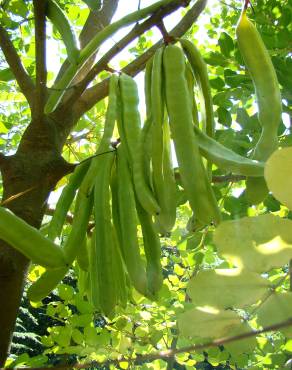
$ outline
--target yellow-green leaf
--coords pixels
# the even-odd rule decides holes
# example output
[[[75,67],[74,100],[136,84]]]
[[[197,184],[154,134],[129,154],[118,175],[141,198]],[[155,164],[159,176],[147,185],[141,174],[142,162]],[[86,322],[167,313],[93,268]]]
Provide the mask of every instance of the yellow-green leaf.
[[[191,279],[188,285],[187,290],[188,295],[192,298],[192,302],[197,305],[204,305],[213,306],[219,308],[223,308],[234,307],[241,308],[256,302],[266,293],[269,286],[269,282],[258,274],[254,272],[244,270],[238,269],[229,269],[207,270],[200,271],[198,274]]]
[[[257,345],[257,342],[255,337],[250,337],[250,338],[238,340],[229,343],[224,345],[224,348],[233,356],[235,356],[244,353],[251,353]],[[245,323],[241,323],[241,324],[230,329],[228,336],[232,337],[234,336],[235,337],[242,334],[251,332],[253,330]]]
[[[273,268],[281,267],[289,262],[292,257],[292,221],[288,219],[282,219],[271,214],[267,214],[256,217],[246,217],[236,220],[222,222],[215,231],[214,237],[214,241],[220,254],[230,262],[236,266],[260,273],[267,271]]]
[[[274,197],[286,206],[292,211],[292,175],[292,147],[288,147],[286,148],[280,149],[274,152],[267,161],[265,167],[264,174],[269,190],[273,193]]]
[[[292,292],[286,293],[274,293],[265,301],[263,303],[257,311],[258,323],[264,327],[281,323],[287,320],[292,319]],[[292,328],[291,326],[285,330],[281,329],[287,336],[292,337]]]
[[[240,320],[239,316],[235,313],[231,311],[221,311],[207,307],[197,307],[180,315],[178,319],[178,323],[179,331],[181,335],[186,337],[213,338],[218,338],[227,336],[229,332],[230,328],[240,324]]]

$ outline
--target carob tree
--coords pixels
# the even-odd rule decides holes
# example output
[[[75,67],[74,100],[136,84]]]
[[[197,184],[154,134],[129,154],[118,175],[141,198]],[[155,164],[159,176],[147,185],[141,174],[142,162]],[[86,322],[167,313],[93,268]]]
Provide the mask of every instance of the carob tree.
[[[47,199],[59,180],[74,169],[75,165],[67,162],[62,156],[62,150],[70,133],[80,118],[99,101],[108,95],[108,80],[106,79],[99,83],[90,85],[97,75],[108,68],[108,63],[132,41],[154,26],[160,26],[163,18],[181,7],[189,6],[190,0],[171,0],[159,2],[160,6],[154,5],[145,13],[145,9],[137,10],[135,18],[126,17],[115,23],[110,24],[119,2],[118,0],[105,0],[101,9],[91,10],[80,34],[81,51],[101,30],[109,38],[113,32],[124,26],[134,24],[133,29],[95,63],[95,57],[98,47],[87,57],[70,84],[62,92],[62,98],[57,107],[46,115],[45,106],[49,97],[54,94],[54,90],[47,87],[46,48],[46,1],[33,0],[32,4],[35,35],[35,79],[27,72],[13,43],[10,28],[0,24],[0,45],[6,61],[16,80],[20,91],[25,97],[30,108],[31,119],[23,134],[16,151],[13,155],[0,154],[0,167],[3,180],[3,199],[2,204],[9,208],[18,216],[34,227],[40,228],[46,208]],[[0,366],[4,366],[8,353],[30,261],[21,254],[0,240],[0,326],[1,330],[0,341]],[[206,6],[207,0],[197,0],[180,21],[170,32],[171,36],[180,37],[188,30]],[[158,47],[162,44],[162,39],[124,68],[123,72],[133,76],[140,72]],[[61,67],[56,80],[57,84],[70,68],[70,63],[67,59]],[[5,13],[5,1],[2,6]]]

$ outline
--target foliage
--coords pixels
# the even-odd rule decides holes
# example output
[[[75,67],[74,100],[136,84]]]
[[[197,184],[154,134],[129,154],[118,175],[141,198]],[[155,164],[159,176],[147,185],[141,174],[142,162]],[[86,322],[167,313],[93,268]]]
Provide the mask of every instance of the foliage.
[[[214,190],[224,221],[217,229],[213,225],[197,229],[193,227],[192,213],[181,187],[176,224],[170,235],[161,238],[162,248],[163,286],[156,301],[151,301],[133,290],[129,305],[117,308],[111,317],[102,316],[84,296],[80,282],[80,270],[76,263],[70,269],[70,280],[67,276],[49,298],[34,304],[33,314],[44,318],[40,332],[28,308],[22,309],[17,322],[13,351],[6,366],[40,366],[50,363],[74,361],[104,363],[113,359],[113,365],[107,364],[107,368],[131,368],[127,361],[115,362],[121,356],[130,361],[138,356],[146,357],[134,366],[138,369],[166,369],[171,360],[163,358],[149,362],[146,356],[169,349],[205,344],[215,339],[240,335],[291,319],[292,294],[288,260],[292,260],[291,207],[291,149],[287,148],[274,153],[266,165],[265,174],[270,193],[259,205],[250,204],[245,191],[245,179],[237,178],[213,165]],[[186,35],[197,45],[207,64],[212,91],[216,125],[215,139],[224,146],[245,157],[250,155],[261,134],[252,81],[240,54],[234,34],[234,27],[239,17],[241,1],[211,2],[200,20]],[[288,327],[277,331],[266,333],[215,347],[176,354],[172,367],[179,369],[207,368],[258,369],[283,369],[292,352],[292,328]],[[291,47],[292,33],[292,1],[258,0],[255,5],[255,13],[248,13],[254,20],[271,56],[281,88],[283,113],[278,132],[281,147],[291,147],[292,73]],[[30,120],[28,104],[21,93],[4,58],[0,54],[0,150],[6,154],[14,153],[21,137]],[[2,1],[1,22],[11,33],[15,45],[30,76],[35,76],[32,7],[28,0]],[[62,156],[69,162],[78,162],[93,155],[101,139],[107,102],[106,98],[100,101],[80,119],[67,139]],[[95,6],[92,1],[77,2],[59,1],[78,34],[89,12],[84,2],[90,7]],[[153,32],[147,31],[129,50],[131,59],[142,53],[153,44]],[[58,63],[66,60],[66,50],[53,26],[48,36],[58,50]],[[63,186],[69,181],[67,176],[59,182],[48,204],[53,208]],[[43,268],[32,264],[29,273],[27,287],[41,275]],[[60,244],[64,243],[72,227],[68,222],[62,232]],[[49,83],[53,82],[56,70],[49,67]],[[108,77],[109,72],[102,72],[96,79],[95,83]],[[43,221],[44,228],[51,218],[48,214]],[[74,213],[74,203],[70,211]]]

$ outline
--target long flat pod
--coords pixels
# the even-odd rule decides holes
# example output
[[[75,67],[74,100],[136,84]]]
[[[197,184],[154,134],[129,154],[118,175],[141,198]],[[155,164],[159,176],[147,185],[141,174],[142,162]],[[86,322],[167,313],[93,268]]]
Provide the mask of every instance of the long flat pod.
[[[120,231],[118,235],[120,238],[119,243],[127,270],[132,283],[136,290],[142,294],[147,296],[147,283],[145,269],[141,258],[137,234],[137,224],[138,222],[136,210],[136,205],[132,179],[127,161],[124,144],[121,144],[117,150],[117,179],[118,183],[117,188],[117,194],[119,226]]]
[[[117,283],[114,278],[113,270],[115,267],[113,261],[115,259],[114,234],[112,220],[111,209],[110,186],[111,170],[114,158],[114,153],[109,153],[98,158],[99,164],[96,175],[96,179],[94,187],[94,205],[95,227],[95,242],[92,246],[92,258],[96,257],[98,287],[99,293],[99,303],[101,311],[107,315],[111,315],[118,300],[117,289]]]
[[[88,271],[89,261],[88,251],[89,249],[88,245],[90,244],[90,240],[86,235],[82,243],[81,244],[76,257],[76,260],[80,268],[84,270],[84,271]]]
[[[248,2],[245,2],[241,15],[236,28],[237,39],[239,48],[252,79],[254,85],[258,107],[258,116],[262,129],[261,135],[254,149],[252,156],[255,159],[265,161],[278,148],[278,138],[277,133],[279,125],[281,121],[282,106],[280,90],[275,70],[268,52],[260,35],[253,23],[248,18],[246,13]],[[248,178],[246,183],[247,189],[246,193],[249,200],[254,204],[261,202],[268,195],[268,190],[264,178],[255,179],[253,178]]]
[[[170,45],[165,48],[163,59],[165,75],[165,90],[166,102],[172,136],[174,143],[182,181],[191,206],[198,220],[206,224],[213,221],[220,222],[220,214],[215,197],[206,173],[199,150],[197,138],[195,136],[193,129],[192,111],[187,84],[185,77],[185,60],[184,55],[181,49],[174,45]]]
[[[90,288],[89,276],[89,272],[87,271],[85,271],[78,266],[76,266],[77,274],[78,278],[77,282],[77,286],[79,294],[83,297],[84,295],[88,293],[88,291]]]
[[[188,60],[187,67],[190,66],[196,81],[197,89],[199,97],[202,128],[207,135],[213,138],[215,131],[215,124],[213,107],[213,103],[207,68],[207,66],[202,57],[199,51],[192,41],[185,39],[180,39],[180,43],[186,55]],[[208,177],[212,180],[212,162],[208,161],[207,165],[207,169]],[[193,118],[197,114],[198,116],[197,105],[194,96],[193,101],[194,101],[193,108]],[[199,123],[199,120],[194,121]]]
[[[213,137],[214,135],[214,119],[213,104],[210,85],[208,75],[207,67],[199,51],[194,44],[190,41],[186,39],[179,39],[180,42],[191,66],[198,85],[202,96],[201,102],[204,106],[205,116],[205,120],[206,132],[208,136]]]
[[[40,231],[31,226],[4,207],[0,207],[0,238],[9,244],[35,263],[39,264],[45,267],[53,268],[66,266],[65,256],[63,250],[47,238],[42,235]]]
[[[159,237],[155,229],[155,226],[152,220],[152,216],[146,212],[137,199],[137,203],[136,203],[138,215],[140,221],[142,232],[144,249],[147,263],[146,268],[148,286],[148,290],[150,294],[150,298],[155,299],[157,298],[157,295],[162,286],[163,280],[161,260],[161,246]]]
[[[151,58],[146,64],[144,78],[144,91],[146,107],[146,119],[142,128],[141,133],[141,143],[144,161],[143,159],[143,165],[145,176],[146,181],[148,186],[153,190],[153,180],[151,164],[151,157],[152,137],[151,132],[153,121],[151,109],[151,84],[152,76],[153,58]]]
[[[77,196],[72,227],[64,246],[64,252],[66,260],[68,264],[68,268],[61,268],[54,271],[48,269],[44,273],[34,284],[32,284],[28,291],[31,300],[39,300],[45,297],[63,278],[76,257],[79,249],[85,239],[88,224],[92,210],[93,202],[93,195],[92,191],[94,186],[96,176],[96,172],[99,165],[99,157],[95,157],[90,161],[90,165],[80,185],[79,182],[79,178],[75,179],[74,187],[70,188],[70,196],[72,197],[73,191],[76,184],[80,186]],[[110,90],[108,107],[105,122],[104,132],[97,154],[101,154],[105,151],[111,151],[109,145],[115,123],[117,106],[116,105],[116,96],[117,76],[112,75],[110,81]],[[63,213],[61,217],[65,217]],[[53,232],[57,232],[55,228]],[[60,222],[58,228],[60,228]]]
[[[123,142],[126,147],[128,158],[131,168],[136,194],[143,207],[151,214],[158,214],[160,210],[159,206],[154,196],[145,179],[145,173],[143,169],[143,156],[141,138],[141,127],[140,116],[138,108],[139,100],[137,86],[133,78],[125,74],[121,74],[119,82],[121,99],[122,117],[121,116],[122,121],[120,127],[122,124],[122,129],[118,128]]]
[[[120,258],[120,263],[123,264],[117,267],[122,270],[122,275],[118,282],[118,294],[120,303],[124,308],[127,303],[129,295],[129,289],[131,286],[128,273],[127,271],[127,267],[124,261],[123,256],[121,244],[122,236],[121,225],[119,213],[118,188],[117,163],[117,154],[115,160],[112,167],[111,176],[110,189],[111,187],[111,206],[113,227],[114,229],[113,231],[115,239],[115,247],[118,251]]]
[[[194,90],[195,86],[195,79],[193,71],[191,65],[190,67],[190,63],[186,63],[185,75],[187,82],[188,88],[190,95],[192,105],[192,109],[193,121],[195,125],[199,126],[199,116],[197,104],[195,98]]]
[[[56,208],[49,226],[48,237],[54,240],[55,238],[60,236],[63,225],[65,221],[66,215],[78,189],[83,182],[82,187],[84,192],[90,193],[90,190],[86,189],[93,185],[97,163],[94,158],[78,165],[74,172],[70,177],[68,185],[63,190],[57,203]],[[110,142],[113,132],[115,123],[117,106],[116,97],[116,92],[118,77],[113,74],[110,78],[109,95],[104,128],[104,132],[97,151],[97,154],[102,154],[106,149],[108,150]]]
[[[164,199],[165,203],[165,212],[167,215],[166,224],[168,231],[171,231],[174,226],[176,219],[176,201],[177,187],[174,172],[171,150],[171,146],[170,129],[169,124],[165,118],[163,124],[163,163],[162,168],[165,187]]]
[[[92,233],[91,243],[89,251],[89,267],[88,271],[89,275],[89,297],[88,297],[90,301],[97,310],[100,310],[100,300],[99,279],[99,262],[97,254],[96,245],[96,230],[94,229]]]
[[[151,94],[151,85],[152,77],[153,61],[153,57],[147,61],[145,68],[144,81],[144,90],[146,109],[146,119],[147,119],[152,115],[151,104],[151,99],[152,101]]]
[[[65,186],[57,202],[53,216],[49,224],[48,233],[48,237],[52,240],[60,236],[68,211],[75,197],[75,195],[90,165],[90,161],[88,160],[81,164],[76,167],[72,175],[70,176],[68,184]]]
[[[95,181],[97,169],[99,165],[99,155],[108,155],[103,153],[113,150],[110,145],[111,140],[117,116],[117,91],[118,77],[113,73],[110,78],[109,94],[108,103],[105,120],[104,127],[104,132],[102,137],[98,148],[96,152],[96,157],[91,160],[91,163],[83,182],[82,183],[82,188],[85,193],[90,194],[93,188]]]
[[[122,256],[120,247],[115,228],[112,226],[114,256],[113,263],[113,278],[116,282],[116,287],[117,301],[121,306],[125,308],[127,304],[128,300],[129,294],[127,283],[127,274],[125,265]]]
[[[263,176],[264,170],[264,162],[261,162],[244,157],[234,152],[208,136],[201,131],[198,127],[194,126],[193,128],[196,134],[197,139],[200,152],[205,158],[216,164],[219,168],[227,170],[240,175],[258,177]]]
[[[52,269],[48,269],[27,289],[27,298],[32,301],[35,302],[41,301],[43,299],[48,295],[55,289],[57,285],[64,277],[68,271],[68,266],[63,268]]]
[[[163,133],[163,127],[164,111],[165,105],[162,88],[163,88],[162,81],[162,62],[163,48],[159,48],[154,55],[153,60],[151,83],[150,87],[151,91],[150,97],[151,101],[151,116],[152,120],[151,135],[151,157],[153,176],[153,184],[154,192],[160,208],[160,212],[157,217],[161,226],[160,228],[162,233],[169,231],[168,218],[165,201],[165,187],[163,175],[163,152],[164,148]]]
[[[46,297],[57,285],[64,277],[68,271],[70,266],[76,257],[79,249],[86,235],[87,228],[92,209],[93,202],[92,195],[88,197],[79,190],[77,196],[73,221],[70,233],[64,245],[63,250],[67,264],[67,268],[52,269],[48,269],[42,274],[40,278],[31,285],[27,293],[30,300],[37,301]]]
[[[255,89],[258,106],[258,117],[263,129],[267,128],[270,132],[270,134],[276,134],[281,118],[282,105],[279,85],[274,67],[267,49],[266,48],[260,35],[253,23],[248,18],[246,12],[246,8],[244,7],[237,25],[236,30],[237,39],[239,48],[252,79]]]
[[[76,35],[73,28],[72,28],[68,19],[66,15],[55,1],[51,0],[47,0],[46,7],[46,16],[49,18],[60,34],[63,41],[65,45],[69,61],[73,64],[77,65],[78,61],[79,55],[78,43]]]

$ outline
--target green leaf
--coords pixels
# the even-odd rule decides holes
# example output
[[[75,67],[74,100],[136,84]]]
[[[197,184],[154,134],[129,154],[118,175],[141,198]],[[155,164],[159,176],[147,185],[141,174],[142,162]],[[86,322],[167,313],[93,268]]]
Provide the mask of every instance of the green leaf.
[[[94,346],[96,345],[98,340],[98,336],[96,328],[95,328],[91,326],[86,326],[84,329],[84,339],[86,343],[86,345]]]
[[[191,279],[188,285],[187,290],[188,295],[192,298],[192,302],[197,305],[204,306],[204,305],[211,306],[218,308],[226,308],[231,307],[242,308],[254,303],[263,297],[270,285],[268,281],[260,276],[259,274],[245,270],[235,269],[218,269],[216,270],[205,270],[201,271]]]
[[[225,126],[230,127],[232,123],[232,118],[230,112],[226,109],[222,107],[220,107],[217,109],[218,121],[219,123]]]
[[[284,350],[288,352],[292,353],[292,339],[291,339],[289,340],[288,340],[284,347]]]
[[[0,81],[7,82],[15,79],[15,77],[10,68],[8,68],[0,70]]]
[[[80,295],[76,295],[74,298],[74,303],[76,307],[81,314],[93,313],[94,310],[92,304],[89,302],[84,300]]]
[[[58,290],[60,298],[66,301],[72,299],[74,292],[74,291],[73,287],[70,286],[65,284],[61,284],[58,286]]]
[[[242,108],[238,108],[237,111],[236,122],[239,123],[242,128],[244,128],[248,127],[250,120],[250,118],[246,110]]]
[[[234,48],[234,45],[233,40],[226,32],[222,32],[218,41],[222,54],[226,56],[227,57],[229,57],[231,52]]]
[[[292,310],[291,312],[292,304],[292,292],[284,293],[278,293],[274,292],[267,300],[263,302],[257,312],[258,323],[264,327],[278,324],[284,322],[289,319],[292,319]],[[292,337],[292,330],[291,326],[286,329],[280,329],[286,336]]]
[[[224,80],[219,77],[215,77],[217,78],[212,78],[210,79],[210,83],[211,87],[217,90],[219,90],[223,89],[225,85]]]
[[[292,147],[288,147],[286,148],[280,149],[274,152],[267,161],[265,167],[264,174],[269,190],[273,193],[274,197],[291,210],[292,210],[292,175]]]
[[[240,320],[239,316],[235,313],[231,311],[221,311],[208,307],[197,307],[180,315],[178,319],[178,323],[179,331],[182,336],[196,338],[218,338],[228,336],[230,328],[236,325],[240,325]]]
[[[56,326],[51,328],[51,333],[50,333],[53,340],[59,345],[63,347],[65,347],[69,346],[71,338],[71,336],[72,328],[69,326]]]
[[[24,1],[18,0],[11,0],[9,3],[9,10],[14,14],[18,16],[26,17],[27,13],[28,13],[28,9]]]
[[[214,241],[220,254],[235,266],[244,268],[253,271],[261,273],[277,267],[281,267],[289,262],[289,259],[292,258],[292,221],[287,219],[282,219],[271,214],[267,214],[251,218],[245,217],[241,219],[222,222],[215,231],[214,236]]]
[[[74,328],[72,332],[72,337],[73,341],[77,344],[82,344],[84,339],[84,337],[80,330],[79,330],[75,328]]]
[[[250,78],[245,75],[241,74],[238,73],[230,69],[226,69],[225,71],[224,69],[224,75],[226,84],[230,86],[235,88],[238,87],[243,84],[246,85],[251,86],[252,84],[252,82]]]
[[[204,61],[205,60],[207,64],[214,66],[225,66],[226,64],[226,58],[220,53],[214,52],[210,52],[209,54],[204,57]]]
[[[91,323],[92,319],[92,314],[84,314],[80,315],[74,315],[69,318],[69,321],[72,326],[80,327],[85,326]]]
[[[224,346],[225,349],[234,357],[240,354],[245,353],[251,353],[257,346],[257,342],[255,337],[250,337],[250,338],[238,340],[229,343],[225,345]],[[237,336],[243,334],[248,333],[252,331],[251,327],[245,323],[241,323],[241,324],[230,329],[228,336],[232,337],[233,336]]]

